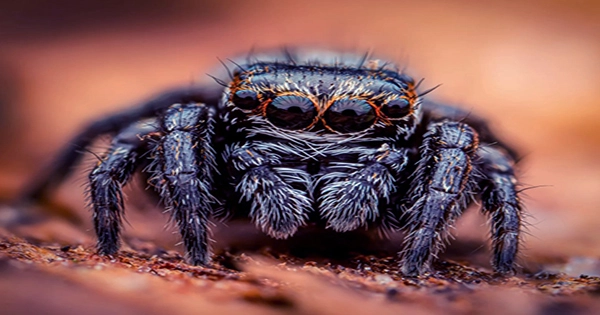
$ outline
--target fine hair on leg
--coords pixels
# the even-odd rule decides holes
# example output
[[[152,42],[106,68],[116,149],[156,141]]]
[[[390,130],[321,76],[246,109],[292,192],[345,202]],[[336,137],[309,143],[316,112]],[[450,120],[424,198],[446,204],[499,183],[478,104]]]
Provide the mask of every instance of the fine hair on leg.
[[[468,196],[470,196],[469,185],[473,157],[478,144],[477,135],[473,129],[467,125],[462,123],[445,121],[438,123],[432,123],[428,129],[421,150],[421,158],[419,162],[413,179],[414,183],[408,199],[413,203],[406,213],[408,220],[406,228],[408,232],[401,255],[401,271],[404,275],[413,276],[421,274],[430,268],[431,261],[444,246],[447,230],[466,207]]]
[[[213,122],[212,114],[204,104],[189,103],[187,104],[176,104],[167,109],[160,121],[162,134],[155,146],[151,158],[155,160],[149,169],[153,174],[150,181],[154,183],[167,209],[171,214],[180,231],[186,252],[186,257],[189,263],[195,265],[207,265],[210,261],[209,236],[209,219],[212,214],[212,203],[217,202],[211,193],[215,166],[215,155],[211,146]]]

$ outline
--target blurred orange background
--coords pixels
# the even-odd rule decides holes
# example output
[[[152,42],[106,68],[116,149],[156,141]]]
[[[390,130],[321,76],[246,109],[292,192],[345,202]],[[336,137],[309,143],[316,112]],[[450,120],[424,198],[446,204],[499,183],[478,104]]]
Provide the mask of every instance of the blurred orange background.
[[[14,195],[82,125],[98,116],[112,112],[170,87],[204,81],[218,63],[217,57],[224,59],[249,51],[286,46],[312,46],[362,52],[368,50],[397,62],[416,78],[424,77],[426,86],[444,84],[428,97],[455,104],[488,118],[493,128],[524,155],[520,168],[521,187],[543,186],[526,190],[524,199],[529,215],[529,234],[526,238],[525,258],[565,256],[600,257],[600,165],[597,161],[600,151],[600,1],[550,1],[492,2],[462,0],[448,1],[224,1],[158,0],[123,3],[115,0],[101,2],[60,1],[51,3],[33,0],[0,4],[0,128],[2,147],[0,154],[0,194],[6,198]],[[86,174],[78,173],[57,192],[57,198],[75,209],[88,229],[92,226],[85,205],[82,183]],[[150,222],[146,214],[127,213],[131,223],[127,230],[149,239],[167,236],[174,244],[177,239],[168,232],[160,232],[165,221]],[[488,228],[474,210],[458,223],[458,237],[485,239]]]

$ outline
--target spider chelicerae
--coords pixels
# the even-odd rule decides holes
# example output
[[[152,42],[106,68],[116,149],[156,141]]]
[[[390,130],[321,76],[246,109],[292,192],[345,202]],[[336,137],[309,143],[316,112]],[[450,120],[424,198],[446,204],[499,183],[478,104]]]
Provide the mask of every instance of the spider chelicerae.
[[[236,216],[249,217],[259,229],[273,238],[286,239],[310,223],[340,232],[369,228],[385,231],[400,229],[406,232],[399,268],[404,275],[419,275],[429,270],[432,260],[444,246],[449,228],[473,200],[480,198],[483,209],[491,217],[492,265],[496,272],[513,272],[518,249],[522,217],[513,167],[517,154],[494,135],[483,120],[460,109],[427,101],[418,90],[418,83],[390,64],[359,55],[284,51],[267,57],[250,57],[244,62],[234,62],[229,81],[214,78],[217,84],[173,89],[131,108],[91,123],[64,148],[44,176],[35,181],[25,195],[26,199],[41,199],[66,176],[88,146],[101,135],[113,134],[111,145],[89,175],[89,195],[100,255],[117,253],[124,210],[122,188],[137,170],[142,172],[170,211],[181,233],[188,262],[195,265],[210,264],[209,221],[218,208]]]

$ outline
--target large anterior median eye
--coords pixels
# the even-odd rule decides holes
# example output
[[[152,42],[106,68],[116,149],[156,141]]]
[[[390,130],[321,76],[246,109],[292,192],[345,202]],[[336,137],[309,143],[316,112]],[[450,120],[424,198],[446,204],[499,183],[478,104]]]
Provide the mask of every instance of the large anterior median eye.
[[[292,130],[305,128],[312,124],[317,114],[316,108],[313,102],[309,99],[305,97],[294,95],[286,95],[276,97],[269,103],[266,109],[266,115],[269,121],[276,126],[279,127]]]
[[[410,113],[410,104],[409,100],[402,98],[397,98],[399,99],[394,99],[387,102],[382,105],[381,110],[387,117],[392,118],[402,118]]]
[[[254,109],[260,105],[260,101],[256,92],[251,90],[237,90],[233,95],[232,100],[234,104],[238,107],[242,109],[250,110]]]
[[[376,114],[374,109],[367,101],[358,99],[341,99],[334,102],[325,113],[324,118],[329,127],[336,131],[344,133],[350,133],[362,131],[372,126],[376,118]]]

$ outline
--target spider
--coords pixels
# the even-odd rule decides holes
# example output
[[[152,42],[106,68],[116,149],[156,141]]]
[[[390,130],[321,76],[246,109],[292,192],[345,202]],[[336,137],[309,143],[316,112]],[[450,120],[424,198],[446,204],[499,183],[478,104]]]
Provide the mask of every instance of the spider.
[[[273,238],[286,239],[310,223],[339,232],[368,228],[384,231],[401,230],[406,234],[400,256],[400,271],[408,277],[430,272],[432,261],[445,246],[449,227],[475,199],[481,199],[483,211],[491,216],[492,266],[499,273],[513,273],[518,249],[522,214],[514,171],[515,151],[498,139],[483,120],[463,110],[429,101],[418,90],[419,83],[389,63],[383,63],[366,55],[299,52],[294,56],[287,51],[267,57],[249,57],[244,63],[231,61],[235,68],[227,82],[217,78],[215,84],[172,89],[129,109],[92,122],[64,148],[44,175],[32,185],[24,198],[33,200],[42,198],[68,174],[70,169],[82,156],[82,151],[101,135],[113,134],[112,143],[89,175],[89,194],[99,254],[109,255],[117,253],[124,210],[122,188],[137,170],[141,171],[172,215],[180,231],[188,263],[207,266],[211,260],[209,245],[209,221],[219,208],[238,217],[249,217],[256,227]]]

